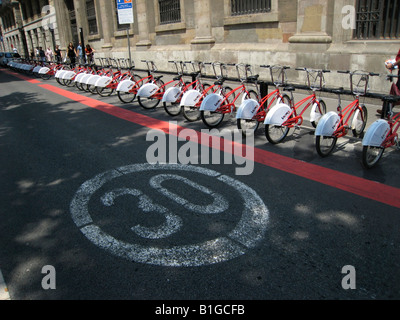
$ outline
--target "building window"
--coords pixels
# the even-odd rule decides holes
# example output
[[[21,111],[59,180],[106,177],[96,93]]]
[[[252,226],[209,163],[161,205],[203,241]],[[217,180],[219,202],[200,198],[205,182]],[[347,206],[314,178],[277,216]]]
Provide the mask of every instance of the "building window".
[[[99,33],[98,32],[97,22],[95,6],[95,1],[93,0],[88,0],[90,1],[86,1],[86,11],[88,22],[89,29],[89,33],[90,35]]]
[[[357,0],[356,15],[356,28],[354,32],[354,38],[359,40],[388,39],[400,39],[400,0]]]
[[[243,15],[253,14],[257,13],[261,13],[270,12],[271,10],[271,0],[231,0],[231,12],[232,16]]]
[[[158,0],[159,4],[160,20],[160,24],[165,24],[176,23],[181,22],[181,15],[180,0]]]

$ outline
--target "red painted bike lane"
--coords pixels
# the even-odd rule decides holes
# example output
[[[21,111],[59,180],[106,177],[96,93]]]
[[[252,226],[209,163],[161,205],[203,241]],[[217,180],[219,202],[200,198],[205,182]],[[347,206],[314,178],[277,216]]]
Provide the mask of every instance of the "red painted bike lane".
[[[369,199],[394,207],[400,208],[400,189],[345,173],[277,154],[257,148],[255,148],[242,144],[238,146],[236,142],[225,143],[218,143],[219,147],[212,145],[211,147],[227,153],[231,153],[236,156],[240,156],[266,166],[310,180],[347,192]],[[40,81],[12,72],[8,70],[2,70],[5,72],[21,79],[37,85],[41,88],[55,93],[79,103],[121,119],[152,129],[159,130],[166,134],[178,136],[181,131],[188,128],[176,125],[170,122],[160,120],[107,103],[59,88],[49,84],[44,84]],[[196,140],[200,144],[210,146],[210,136],[199,131],[195,131],[197,135]],[[250,154],[252,159],[248,158]]]

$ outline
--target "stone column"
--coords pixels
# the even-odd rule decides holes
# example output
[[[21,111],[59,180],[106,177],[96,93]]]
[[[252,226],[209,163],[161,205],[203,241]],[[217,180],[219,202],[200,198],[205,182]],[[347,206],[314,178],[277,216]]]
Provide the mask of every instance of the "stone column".
[[[137,0],[137,12],[139,36],[139,40],[136,44],[139,50],[140,49],[148,49],[151,45],[149,34],[148,16],[147,13],[147,6],[146,2],[149,0]]]
[[[113,19],[109,16],[114,13],[114,9],[111,1],[107,0],[100,0],[100,6],[101,26],[103,43],[102,48],[103,51],[106,52],[110,51],[112,48],[112,43],[111,39],[113,34],[114,28]]]
[[[196,13],[195,18],[195,38],[191,41],[192,49],[195,50],[210,50],[215,43],[215,39],[212,35],[212,25],[210,7],[210,0],[194,0],[194,12]]]
[[[56,44],[60,46],[60,49],[65,50],[69,42],[72,37],[71,30],[69,22],[69,13],[65,5],[64,1],[54,0],[50,0],[48,4],[55,8],[56,18],[56,26],[54,31],[56,39]],[[64,23],[66,19],[69,23]],[[64,51],[63,54],[64,57]]]
[[[289,39],[290,43],[332,43],[332,32],[334,1],[330,0],[297,0],[298,4],[297,25],[297,33]]]

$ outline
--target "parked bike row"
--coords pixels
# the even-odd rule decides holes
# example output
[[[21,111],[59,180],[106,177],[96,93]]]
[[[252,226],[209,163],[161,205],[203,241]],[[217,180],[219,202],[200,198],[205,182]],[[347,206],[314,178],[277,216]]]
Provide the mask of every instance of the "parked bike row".
[[[196,61],[169,61],[176,69],[176,76],[166,82],[162,81],[163,75],[156,75],[158,69],[153,61],[141,60],[147,67],[147,73],[144,77],[139,75],[129,59],[118,59],[98,58],[99,64],[72,65],[63,63],[47,63],[31,61],[12,61],[7,65],[12,69],[46,79],[54,77],[59,84],[106,97],[115,93],[122,103],[131,103],[136,99],[141,107],[148,109],[156,108],[161,102],[168,115],[172,116],[183,115],[186,120],[192,122],[201,120],[207,128],[216,128],[221,125],[225,116],[235,115],[238,129],[246,136],[254,134],[261,124],[265,124],[265,135],[268,141],[273,144],[283,143],[290,129],[303,126],[305,112],[309,110],[309,121],[315,129],[316,152],[322,157],[326,157],[334,151],[338,139],[351,133],[356,137],[362,137],[366,127],[368,115],[366,106],[359,99],[368,95],[370,78],[380,74],[361,71],[336,71],[348,75],[350,82],[350,92],[354,98],[347,106],[342,106],[341,95],[347,92],[342,88],[329,90],[325,87],[325,74],[332,71],[303,68],[294,69],[306,74],[307,87],[312,93],[296,103],[293,96],[296,87],[287,83],[287,71],[291,67],[283,66],[260,65],[269,71],[274,90],[268,93],[265,89],[266,83],[259,80],[259,75],[253,75],[251,66],[247,64],[230,64],[218,62],[207,63]],[[394,146],[400,149],[400,144],[397,133],[400,126],[400,114],[394,115],[392,109],[400,97],[383,96],[387,118],[377,120],[368,129],[362,140],[363,149],[362,162],[365,168],[371,168],[379,162],[385,149]],[[338,104],[337,111],[327,112],[326,104],[316,93],[325,90],[338,95]],[[233,68],[236,72],[239,85],[233,88],[226,84],[228,68]],[[212,68],[215,79],[212,84],[206,83],[204,70],[208,66]],[[388,75],[387,79],[392,81],[395,75]]]

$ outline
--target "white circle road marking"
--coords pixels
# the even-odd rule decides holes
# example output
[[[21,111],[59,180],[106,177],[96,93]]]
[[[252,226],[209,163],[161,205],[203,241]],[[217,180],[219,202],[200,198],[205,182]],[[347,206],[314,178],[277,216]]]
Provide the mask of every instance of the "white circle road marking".
[[[253,189],[236,180],[212,170],[189,165],[171,164],[135,164],[111,170],[100,174],[82,184],[76,193],[70,205],[71,214],[74,221],[81,231],[92,243],[116,256],[136,262],[162,266],[189,267],[194,267],[218,263],[232,259],[244,254],[249,249],[253,248],[263,239],[269,218],[269,212],[262,200]],[[225,236],[191,245],[171,246],[166,248],[130,243],[116,239],[111,235],[106,233],[94,223],[88,209],[88,204],[92,195],[104,185],[112,180],[126,175],[148,171],[161,171],[165,170],[183,171],[198,173],[220,181],[235,189],[242,198],[244,207],[240,220],[234,229]],[[159,185],[163,179],[176,179],[190,185],[203,192],[211,194],[215,200],[211,208],[217,212],[226,206],[223,202],[218,203],[217,199],[222,199],[218,194],[187,179],[177,175],[158,175],[152,180],[153,186],[178,203],[182,202],[182,198],[178,199],[175,195]],[[118,194],[128,194],[140,197],[142,193],[134,189],[116,189],[102,197],[103,204],[111,205]],[[157,209],[160,213],[166,208],[153,204],[152,210]],[[189,210],[192,208],[190,203],[184,201],[183,206]]]

